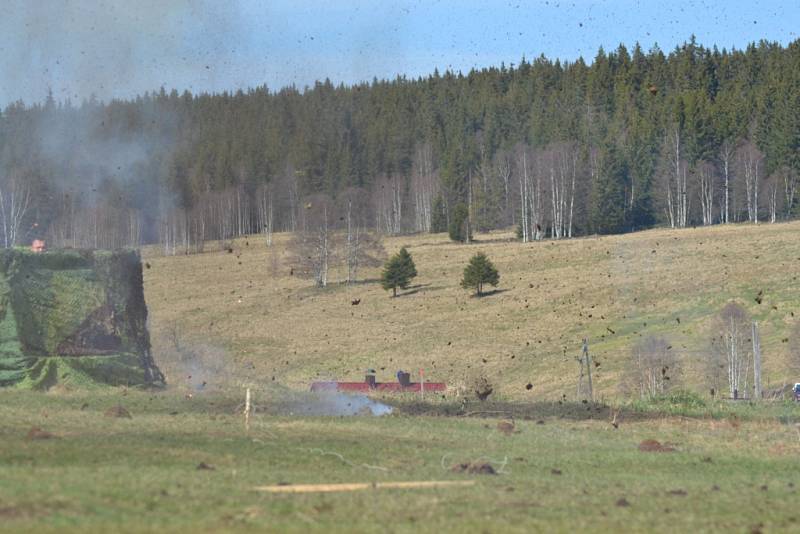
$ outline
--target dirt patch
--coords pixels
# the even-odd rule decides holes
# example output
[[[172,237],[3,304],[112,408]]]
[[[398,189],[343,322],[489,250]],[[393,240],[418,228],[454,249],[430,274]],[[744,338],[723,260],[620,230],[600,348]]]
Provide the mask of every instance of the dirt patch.
[[[474,463],[466,462],[464,463],[456,464],[451,469],[452,472],[475,474],[496,475],[497,473],[490,463],[478,462]]]
[[[58,436],[42,429],[38,427],[32,427],[27,434],[27,439],[32,440],[43,440],[57,438]]]
[[[131,419],[132,417],[131,413],[125,408],[119,405],[107,409],[104,414],[106,417],[125,418]]]
[[[47,514],[31,505],[18,505],[16,506],[0,506],[0,519],[4,521],[19,519],[25,519],[37,517]]]
[[[661,444],[658,440],[648,439],[639,443],[638,449],[643,452],[674,452],[676,449],[668,444]]]
[[[512,435],[515,431],[515,423],[512,421],[502,421],[497,423],[497,430],[502,433],[506,435]]]
[[[47,516],[58,511],[68,509],[68,505],[64,502],[59,500],[41,501],[16,503],[4,502],[0,502],[0,531],[7,522],[18,520],[26,520],[39,518]]]

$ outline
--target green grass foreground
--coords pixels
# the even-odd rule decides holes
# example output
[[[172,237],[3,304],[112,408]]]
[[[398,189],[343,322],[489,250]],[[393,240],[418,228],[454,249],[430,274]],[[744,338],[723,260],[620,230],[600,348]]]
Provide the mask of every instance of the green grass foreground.
[[[709,415],[677,416],[655,411],[619,412],[617,430],[610,423],[611,409],[553,403],[541,406],[516,404],[424,405],[407,401],[390,417],[302,417],[271,415],[271,404],[255,395],[255,403],[266,410],[255,413],[248,433],[237,410],[241,400],[219,394],[188,397],[174,392],[112,391],[42,393],[0,390],[0,530],[18,532],[250,531],[293,532],[476,532],[592,531],[751,532],[796,531],[800,522],[797,487],[800,452],[800,432],[795,423],[800,410],[787,404],[756,409],[745,405]],[[281,484],[476,479],[475,487],[409,490],[372,490],[349,493],[274,495],[252,491],[255,485]],[[450,467],[461,462],[488,462],[499,472],[495,475],[456,473]],[[675,448],[675,452],[641,452],[638,445],[649,438]],[[509,434],[498,431],[497,424],[513,409],[515,430]],[[122,404],[133,418],[107,417],[105,411]],[[55,435],[48,439],[31,439],[28,435],[33,426]],[[202,462],[214,469],[197,469]]]

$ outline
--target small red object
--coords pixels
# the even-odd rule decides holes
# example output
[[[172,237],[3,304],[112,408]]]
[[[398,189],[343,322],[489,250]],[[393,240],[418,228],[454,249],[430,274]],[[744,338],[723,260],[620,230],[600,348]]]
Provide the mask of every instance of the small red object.
[[[31,251],[34,252],[41,252],[45,251],[45,242],[44,240],[34,239],[31,246]]]
[[[311,391],[339,391],[366,392],[382,391],[389,392],[420,392],[421,388],[421,383],[412,383],[408,386],[403,386],[397,382],[377,383],[372,387],[365,382],[315,382],[311,384]],[[446,383],[428,382],[424,384],[424,391],[446,391]]]

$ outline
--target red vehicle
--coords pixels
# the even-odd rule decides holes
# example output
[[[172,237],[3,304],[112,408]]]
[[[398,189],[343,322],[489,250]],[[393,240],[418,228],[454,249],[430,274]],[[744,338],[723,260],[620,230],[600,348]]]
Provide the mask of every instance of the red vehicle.
[[[398,371],[397,376],[398,382],[377,382],[374,371],[369,370],[364,382],[341,382],[337,381],[319,382],[315,382],[311,384],[311,391],[346,391],[367,393],[371,391],[410,392],[423,392],[446,391],[446,384],[439,382],[411,382],[409,373]]]

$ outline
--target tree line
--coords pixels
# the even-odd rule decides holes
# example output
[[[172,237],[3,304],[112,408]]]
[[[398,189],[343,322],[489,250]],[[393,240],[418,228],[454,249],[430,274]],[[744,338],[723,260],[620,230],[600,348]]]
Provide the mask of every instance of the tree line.
[[[796,217],[798,172],[800,168],[800,40],[784,46],[763,40],[740,50],[706,48],[692,39],[666,54],[656,46],[599,50],[591,62],[552,60],[544,57],[462,73],[448,71],[414,79],[402,77],[348,85],[319,81],[311,87],[272,90],[266,86],[215,95],[162,90],[125,100],[56,101],[51,95],[42,103],[12,103],[0,112],[0,223],[6,247],[42,236],[55,245],[112,248],[160,242],[167,254],[199,250],[207,240],[224,241],[245,234],[303,230],[313,206],[339,206],[327,223],[344,232],[348,199],[356,198],[361,229],[386,234],[451,230],[467,241],[472,231],[515,226],[522,241],[628,231],[659,225],[678,227],[737,222],[771,222]]]

